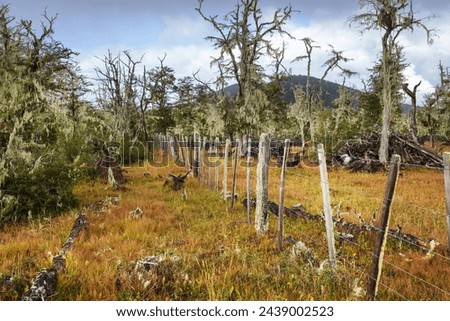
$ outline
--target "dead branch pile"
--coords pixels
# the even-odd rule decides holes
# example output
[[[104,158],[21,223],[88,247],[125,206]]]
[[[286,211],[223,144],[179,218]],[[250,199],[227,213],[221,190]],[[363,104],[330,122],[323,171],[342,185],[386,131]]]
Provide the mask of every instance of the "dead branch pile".
[[[88,227],[89,223],[86,217],[83,213],[79,213],[68,237],[58,254],[53,257],[51,268],[47,269],[41,270],[33,281],[31,286],[28,291],[26,291],[23,297],[23,301],[46,301],[50,299],[56,290],[58,281],[58,272],[64,272],[66,268],[66,262],[65,258],[66,254],[74,244],[75,239],[82,231]]]
[[[378,159],[378,152],[380,145],[380,135],[376,133],[362,135],[364,136],[358,139],[345,141],[334,155],[334,161],[343,166],[347,166],[353,171],[357,171],[374,172],[384,168],[384,166]],[[398,134],[391,134],[389,145],[389,155],[397,154],[400,155],[404,164],[424,166],[432,168],[443,168],[443,162],[442,157],[431,151],[417,144],[405,136]]]

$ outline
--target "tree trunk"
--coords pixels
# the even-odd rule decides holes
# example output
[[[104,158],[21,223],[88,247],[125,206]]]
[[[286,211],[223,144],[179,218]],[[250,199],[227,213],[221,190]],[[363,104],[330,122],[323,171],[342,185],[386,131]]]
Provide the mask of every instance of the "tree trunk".
[[[268,229],[268,165],[270,157],[270,143],[269,136],[263,133],[260,138],[259,147],[259,153],[257,169],[256,199],[255,227],[257,233],[266,233]]]
[[[312,106],[312,102],[311,81],[311,50],[313,49],[309,49],[308,54],[307,75],[306,91],[307,101],[308,114],[310,129],[310,138],[312,147],[314,150],[315,144],[315,134],[313,115]]]
[[[389,140],[390,131],[392,95],[390,74],[391,68],[389,60],[391,53],[391,51],[388,46],[387,39],[383,39],[383,49],[382,68],[383,78],[382,99],[383,108],[382,119],[382,127],[380,143],[379,154],[379,161],[384,164],[387,164],[389,155],[388,156]]]
[[[146,121],[145,118],[145,111],[141,111],[141,124],[143,129],[144,135],[145,143],[146,145],[149,141],[149,137],[148,134]]]
[[[300,130],[301,139],[302,147],[302,151],[305,147],[305,142],[306,144],[305,137],[305,131],[304,133],[305,127],[305,123],[303,117],[299,124]]]
[[[411,98],[411,103],[412,109],[410,112],[408,124],[408,129],[411,137],[413,141],[417,144],[419,144],[418,138],[417,135],[417,116],[416,118],[417,112],[417,98],[416,100],[417,88],[421,85],[421,80],[419,83],[415,85],[412,91],[408,88],[408,84],[403,84],[403,89],[407,95]]]

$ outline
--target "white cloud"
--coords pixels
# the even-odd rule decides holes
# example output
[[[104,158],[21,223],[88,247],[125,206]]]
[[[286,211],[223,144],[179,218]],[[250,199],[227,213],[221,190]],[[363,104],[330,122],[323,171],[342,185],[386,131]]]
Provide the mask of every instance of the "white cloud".
[[[375,63],[379,59],[381,48],[381,35],[379,31],[373,31],[361,33],[355,29],[351,29],[345,19],[339,18],[335,20],[321,20],[319,25],[313,22],[307,26],[298,26],[291,22],[287,25],[292,35],[299,39],[309,37],[316,41],[322,48],[313,50],[313,57],[312,74],[319,77],[323,72],[322,64],[327,58],[326,53],[327,45],[331,44],[338,50],[343,50],[346,57],[354,59],[345,65],[348,68],[359,73],[361,78],[367,79],[369,75],[368,69],[373,67]],[[446,12],[444,16],[425,22],[432,28],[437,29],[437,34],[432,45],[427,44],[425,32],[416,29],[414,33],[405,32],[399,39],[401,45],[405,47],[405,52],[406,63],[410,64],[405,71],[405,79],[412,84],[422,81],[418,94],[419,102],[423,99],[423,95],[432,92],[434,86],[439,83],[438,64],[440,60],[444,66],[450,66],[450,25],[446,23],[450,20],[450,12]],[[305,54],[304,46],[299,41],[289,41],[289,47],[286,57],[286,61],[291,60],[297,56]],[[293,73],[306,74],[306,62],[292,64]],[[355,78],[350,80],[346,83],[361,88],[361,81]],[[331,73],[327,80],[340,82],[337,73]]]
[[[79,56],[79,63],[82,73],[93,80],[96,76],[94,69],[97,67],[103,67],[100,59],[107,55],[109,49],[114,57],[122,51],[128,50],[135,61],[142,57],[142,62],[137,67],[137,73],[142,72],[144,64],[148,70],[160,65],[158,58],[162,59],[166,55],[164,62],[165,65],[174,69],[177,77],[192,76],[193,73],[199,71],[198,75],[205,81],[211,80],[214,72],[210,70],[209,65],[210,58],[214,53],[210,47],[202,45],[179,45],[175,46],[149,46],[145,48],[135,48],[131,49],[124,46],[117,46],[106,48],[99,48],[89,53],[85,53]]]
[[[206,80],[210,80],[216,75],[214,70],[210,69],[210,57],[218,55],[213,50],[211,43],[205,41],[204,37],[213,33],[212,27],[198,16],[180,14],[173,16],[167,15],[162,17],[163,25],[157,27],[163,29],[157,38],[151,39],[152,43],[143,43],[132,48],[121,45],[108,46],[114,54],[122,50],[129,50],[136,59],[145,54],[143,62],[149,69],[159,65],[158,57],[163,57],[167,53],[166,64],[174,69],[178,77],[187,76],[200,69],[200,76]],[[359,73],[361,77],[347,80],[347,84],[362,88],[361,78],[368,79],[368,69],[372,67],[379,58],[381,46],[380,41],[381,33],[377,31],[360,33],[357,29],[349,27],[346,14],[341,12],[335,15],[326,13],[328,8],[322,8],[320,18],[306,20],[310,23],[305,26],[305,18],[295,13],[295,19],[289,20],[286,27],[291,34],[298,39],[309,37],[316,41],[322,48],[313,50],[312,74],[317,77],[321,76],[324,69],[322,65],[328,57],[327,52],[329,43],[337,50],[343,50],[345,56],[353,59],[344,66]],[[411,34],[406,32],[399,38],[401,45],[405,47],[406,62],[411,65],[405,70],[405,76],[410,85],[422,81],[419,91],[419,102],[425,93],[430,93],[439,80],[437,65],[441,59],[444,66],[450,66],[450,25],[446,23],[450,20],[450,12],[444,12],[444,15],[428,22],[431,27],[437,29],[437,35],[433,45],[427,45],[424,33],[418,30]],[[284,37],[274,36],[272,42],[276,45],[280,45],[284,40],[287,44],[285,59],[286,67],[291,68],[294,74],[306,74],[306,62],[289,63],[296,57],[305,54],[303,43],[299,40],[294,40]],[[87,52],[82,52],[79,58],[81,67],[86,74],[93,76],[93,68],[101,63],[94,56],[101,57],[107,53],[108,47],[103,47]],[[329,75],[328,80],[342,82],[337,71]],[[265,14],[273,13],[274,8],[266,8]]]
[[[431,94],[434,90],[434,86],[427,80],[421,75],[417,73],[415,64],[411,64],[406,67],[406,68],[404,72],[405,80],[409,85],[410,90],[411,89],[417,84],[421,81],[421,85],[418,87],[417,92],[418,104],[419,104],[424,101],[423,100],[425,95],[427,94]]]
[[[203,38],[207,35],[208,31],[208,24],[199,17],[195,18],[185,15],[177,15],[175,16],[165,15],[161,18],[164,24],[163,30],[160,35],[158,40],[160,44],[166,44],[181,43],[186,44],[188,41],[190,44],[195,43],[199,43],[203,42]]]
[[[209,47],[204,45],[175,45],[177,46],[165,47],[149,47],[145,49],[145,56],[143,62],[145,65],[150,67],[159,65],[158,57],[160,58],[164,57],[164,53],[168,54],[164,63],[168,66],[174,69],[178,77],[188,76],[200,69],[199,75],[208,81],[212,75],[209,66],[210,57],[214,54],[213,50]]]

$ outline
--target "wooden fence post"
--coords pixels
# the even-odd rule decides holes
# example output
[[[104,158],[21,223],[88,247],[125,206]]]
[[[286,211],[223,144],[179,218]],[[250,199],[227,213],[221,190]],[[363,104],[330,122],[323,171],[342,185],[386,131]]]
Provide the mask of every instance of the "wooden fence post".
[[[205,169],[206,161],[205,162],[206,154],[206,149],[207,139],[205,136],[203,139],[202,149],[201,166],[202,180],[205,184],[206,182],[206,167]]]
[[[240,141],[241,140],[237,139],[235,145],[236,143],[234,156],[233,171],[232,183],[231,200],[231,209],[234,209],[235,200],[236,186],[237,167],[238,161],[238,156],[240,148]]]
[[[181,151],[185,166],[186,169],[189,169],[189,156],[187,150],[187,143],[186,136],[180,136],[180,143]]]
[[[184,151],[183,153],[182,143],[182,141],[180,145],[180,139],[175,136],[174,137],[174,141],[176,149],[178,154],[178,159],[179,157],[180,162],[184,164],[185,162]]]
[[[284,148],[282,164],[280,178],[279,200],[278,221],[278,232],[277,236],[278,240],[278,251],[281,252],[283,251],[283,236],[284,202],[285,179],[286,168],[286,164],[289,147],[290,142],[287,138],[284,143]]]
[[[210,158],[212,153],[212,144],[210,139],[209,141],[209,145],[208,152],[207,156],[209,156],[206,158],[207,162],[206,162],[208,169],[208,187],[211,191],[212,187],[211,174],[212,174],[211,167],[211,162]]]
[[[256,197],[255,224],[255,228],[257,233],[266,233],[268,230],[268,166],[270,158],[270,140],[267,134],[263,133],[260,138],[259,147],[259,152],[257,170]]]
[[[251,196],[250,181],[251,161],[251,141],[252,141],[250,137],[248,137],[247,142],[247,165],[246,180],[246,184],[247,204],[247,220],[250,225],[251,221],[251,205],[250,207],[251,201]]]
[[[166,131],[166,134],[164,136],[164,155],[166,155],[166,156],[170,155],[169,137],[169,136]]]
[[[336,256],[335,251],[334,236],[332,216],[331,210],[328,179],[326,160],[324,148],[324,144],[318,144],[318,154],[320,170],[321,182],[323,201],[325,220],[327,238],[328,244],[329,260],[331,268],[335,270],[336,264]]]
[[[193,169],[194,166],[193,161],[193,150],[192,137],[190,136],[187,137],[188,143],[188,150],[189,164],[189,168],[192,169]]]
[[[161,151],[161,154],[163,158],[165,154],[165,136],[162,134],[157,135],[159,136],[159,143]]]
[[[227,197],[228,189],[227,191],[228,179],[228,157],[230,145],[230,139],[226,139],[224,157],[224,164],[223,169],[224,167],[223,173],[222,190],[223,196],[223,200],[226,201]]]
[[[444,166],[444,180],[445,188],[446,210],[447,228],[448,230],[448,244],[449,254],[450,252],[450,152],[445,152],[443,156]]]
[[[199,170],[200,160],[199,162],[200,156],[200,151],[201,139],[199,134],[195,132],[194,137],[194,177],[198,178],[199,180]]]
[[[178,163],[179,159],[178,154],[176,148],[175,140],[174,136],[170,135],[168,137],[169,142],[169,146],[172,157],[173,163],[176,164]]]
[[[202,182],[203,178],[203,140],[201,136],[199,136],[199,145],[198,149],[199,153],[198,159],[199,157],[199,163],[198,161],[199,167],[199,177],[198,175],[199,182]]]
[[[183,152],[185,163],[186,169],[190,169],[190,162],[189,145],[189,141],[187,136],[183,136],[183,144],[184,152]]]
[[[372,262],[369,276],[368,287],[366,295],[366,300],[371,301],[375,300],[378,291],[378,287],[381,275],[385,248],[389,229],[390,212],[398,177],[401,158],[399,155],[394,154],[391,159],[382,207],[380,215],[379,228],[376,239],[375,245],[372,256]]]
[[[215,160],[214,164],[215,174],[215,182],[214,191],[217,192],[218,192],[219,179],[219,167],[218,163],[219,153],[220,141],[218,137],[216,137],[215,140]]]

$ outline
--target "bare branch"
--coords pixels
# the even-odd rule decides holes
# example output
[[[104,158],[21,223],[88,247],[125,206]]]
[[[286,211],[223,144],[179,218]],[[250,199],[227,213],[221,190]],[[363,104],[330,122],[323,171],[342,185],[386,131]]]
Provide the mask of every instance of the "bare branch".
[[[203,8],[204,0],[198,0],[198,5],[196,10],[205,21],[212,25],[216,33],[205,38],[207,41],[211,41],[216,49],[219,49],[220,57],[213,58],[211,63],[218,66],[219,70],[222,74],[222,79],[232,76],[238,84],[238,91],[237,100],[242,99],[245,94],[245,89],[249,84],[259,80],[254,77],[260,78],[264,77],[263,68],[257,63],[263,55],[268,55],[275,59],[277,58],[272,55],[278,51],[270,41],[269,37],[275,33],[293,38],[284,28],[293,11],[290,5],[276,11],[271,19],[264,21],[262,10],[258,8],[259,0],[238,0],[234,10],[225,14],[224,19],[219,19],[217,15],[207,15]]]

